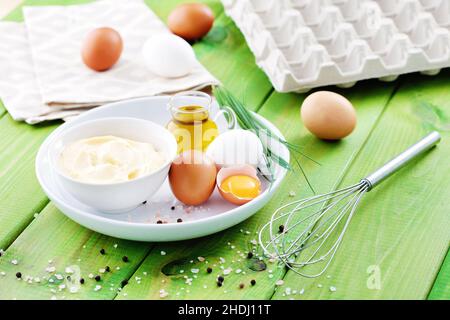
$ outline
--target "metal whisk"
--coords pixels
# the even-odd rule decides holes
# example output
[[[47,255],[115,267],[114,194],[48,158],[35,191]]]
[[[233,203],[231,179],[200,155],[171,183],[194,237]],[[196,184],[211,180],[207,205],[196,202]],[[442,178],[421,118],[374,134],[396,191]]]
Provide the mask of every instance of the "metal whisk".
[[[268,223],[263,226],[259,233],[259,242],[264,250],[265,254],[273,258],[278,258],[290,269],[300,275],[310,278],[320,277],[327,269],[331,263],[341,243],[359,203],[364,195],[393,174],[419,156],[437,145],[441,139],[439,132],[433,132],[413,146],[355,185],[323,195],[314,196],[310,198],[289,203],[276,210]],[[310,274],[303,271],[304,266],[314,266],[318,269]]]

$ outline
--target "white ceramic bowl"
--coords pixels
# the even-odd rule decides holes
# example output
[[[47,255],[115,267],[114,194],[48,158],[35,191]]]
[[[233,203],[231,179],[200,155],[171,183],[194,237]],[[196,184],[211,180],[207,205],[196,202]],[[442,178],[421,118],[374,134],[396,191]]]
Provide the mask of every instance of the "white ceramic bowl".
[[[67,190],[73,197],[89,206],[101,211],[109,213],[116,213],[125,212],[135,208],[155,194],[162,185],[167,177],[170,166],[177,153],[177,143],[172,134],[162,126],[150,121],[133,118],[119,117],[93,120],[80,124],[60,133],[55,138],[49,149],[48,155],[50,164],[63,188]],[[163,166],[154,172],[130,181],[107,184],[96,184],[77,181],[65,174],[58,165],[58,160],[65,146],[82,139],[107,135],[111,135],[141,142],[150,143],[154,146],[156,150],[163,153],[166,160]]]

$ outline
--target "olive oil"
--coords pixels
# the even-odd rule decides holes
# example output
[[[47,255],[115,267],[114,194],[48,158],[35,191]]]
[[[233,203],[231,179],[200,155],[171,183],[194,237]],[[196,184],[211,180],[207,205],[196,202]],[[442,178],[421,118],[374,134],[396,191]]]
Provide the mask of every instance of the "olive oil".
[[[194,150],[205,151],[209,145],[219,134],[218,128],[215,122],[210,119],[208,109],[202,106],[191,105],[187,106],[183,106],[172,109],[172,120],[167,125],[167,129],[174,134],[178,144],[178,152],[181,153],[190,150]]]

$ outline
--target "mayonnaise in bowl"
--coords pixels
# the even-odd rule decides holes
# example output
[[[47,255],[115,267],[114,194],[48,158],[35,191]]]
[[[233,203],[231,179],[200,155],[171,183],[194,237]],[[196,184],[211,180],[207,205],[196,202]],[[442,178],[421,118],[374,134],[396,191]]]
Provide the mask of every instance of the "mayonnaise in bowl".
[[[119,183],[133,180],[155,172],[163,166],[166,160],[165,155],[155,149],[154,145],[150,143],[140,142],[111,135],[86,138],[76,141],[65,147],[61,153],[59,159],[59,166],[62,172],[73,179],[80,182],[96,184],[104,184]]]
[[[137,207],[142,203],[151,199],[166,181],[171,164],[177,154],[177,143],[173,135],[165,127],[147,120],[123,117],[112,117],[86,121],[77,125],[65,124],[58,128],[48,151],[48,159],[62,192],[66,192],[80,202],[102,212],[113,213],[122,213]]]

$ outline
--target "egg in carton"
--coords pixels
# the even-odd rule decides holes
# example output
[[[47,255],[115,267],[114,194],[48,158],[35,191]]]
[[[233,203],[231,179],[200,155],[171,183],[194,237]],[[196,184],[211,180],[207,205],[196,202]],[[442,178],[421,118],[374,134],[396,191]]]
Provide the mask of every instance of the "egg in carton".
[[[312,88],[329,85],[338,85],[342,87],[350,87],[360,80],[376,78],[387,81],[393,81],[401,74],[419,71],[433,76],[443,68],[450,66],[450,0],[222,0],[227,13],[236,23],[241,30],[256,58],[257,63],[267,74],[276,90],[282,92],[307,91]]]

